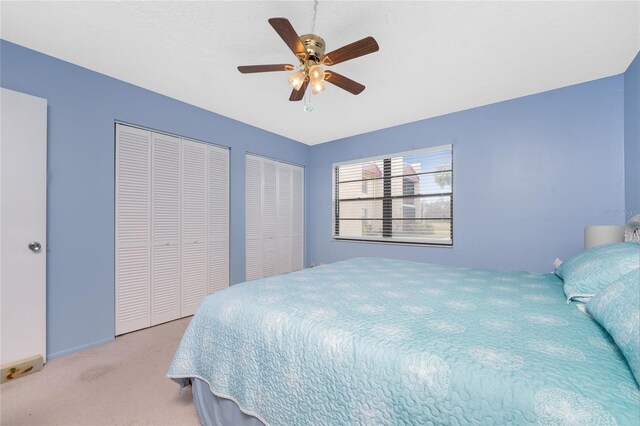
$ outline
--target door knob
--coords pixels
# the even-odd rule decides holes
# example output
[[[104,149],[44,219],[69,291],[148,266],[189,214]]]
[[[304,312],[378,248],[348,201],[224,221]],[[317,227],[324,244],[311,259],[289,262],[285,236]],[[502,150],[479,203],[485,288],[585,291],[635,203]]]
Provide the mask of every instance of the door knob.
[[[41,251],[41,247],[42,248],[40,243],[36,241],[32,242],[29,242],[28,247],[31,251],[35,253],[39,253]]]

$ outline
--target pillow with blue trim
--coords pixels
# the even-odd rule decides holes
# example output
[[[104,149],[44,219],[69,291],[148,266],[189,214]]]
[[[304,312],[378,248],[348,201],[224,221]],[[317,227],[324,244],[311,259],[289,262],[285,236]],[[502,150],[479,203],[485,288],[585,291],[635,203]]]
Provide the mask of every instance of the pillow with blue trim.
[[[636,242],[624,242],[592,247],[563,262],[555,272],[564,282],[564,290],[568,301],[578,301],[586,303],[596,294],[605,288],[612,282],[640,266],[640,244]]]
[[[612,337],[626,358],[638,384],[640,385],[640,269],[636,269],[616,280],[605,289],[590,300],[586,307],[588,313],[602,325]]]

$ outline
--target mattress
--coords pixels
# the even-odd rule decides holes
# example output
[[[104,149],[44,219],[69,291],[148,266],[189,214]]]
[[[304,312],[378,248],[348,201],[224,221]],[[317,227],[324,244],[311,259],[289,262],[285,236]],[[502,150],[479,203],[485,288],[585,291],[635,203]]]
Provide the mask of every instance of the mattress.
[[[175,379],[197,378],[207,383],[212,394],[235,402],[242,411],[272,425],[309,424],[549,424],[636,424],[640,418],[640,391],[624,358],[606,332],[586,314],[565,301],[561,280],[554,275],[458,268],[391,259],[359,258],[236,285],[207,297],[192,320],[175,355],[168,376]]]

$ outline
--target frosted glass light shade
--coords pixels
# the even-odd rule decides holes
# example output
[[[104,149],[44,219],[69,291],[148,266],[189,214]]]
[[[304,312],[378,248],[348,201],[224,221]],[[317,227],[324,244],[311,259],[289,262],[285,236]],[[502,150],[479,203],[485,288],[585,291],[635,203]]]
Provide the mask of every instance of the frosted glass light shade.
[[[312,83],[312,92],[314,95],[319,93],[325,90],[325,87],[322,81],[316,83]]]
[[[323,81],[325,77],[325,72],[323,68],[317,65],[313,66],[309,69],[309,76],[312,84],[318,83]]]
[[[624,241],[624,232],[625,228],[624,226],[608,225],[591,225],[584,228],[584,248],[586,249],[600,245],[615,243]]]
[[[302,71],[298,71],[290,76],[288,80],[292,87],[296,90],[300,90],[300,89],[303,84],[305,79],[305,75]]]

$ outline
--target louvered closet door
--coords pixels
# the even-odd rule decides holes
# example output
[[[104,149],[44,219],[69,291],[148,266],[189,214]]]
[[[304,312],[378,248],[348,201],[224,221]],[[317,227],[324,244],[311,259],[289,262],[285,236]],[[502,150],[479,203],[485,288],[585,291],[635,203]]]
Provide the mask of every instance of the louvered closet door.
[[[229,286],[229,282],[229,164],[229,150],[220,147],[208,146],[208,153],[208,272],[208,294]]]
[[[161,134],[153,133],[152,156],[152,206],[151,293],[151,324],[154,325],[181,317],[180,292],[180,183],[181,177],[180,162],[182,141],[178,138]]]
[[[296,166],[290,166],[291,168],[291,259],[291,270],[296,271],[304,268],[304,168]]]
[[[281,274],[291,272],[291,225],[292,213],[291,209],[292,205],[291,195],[291,165],[283,163],[277,163],[277,264],[276,273]]]
[[[298,270],[304,268],[304,168],[248,154],[246,158],[246,271],[246,279],[251,280]]]
[[[252,155],[246,155],[245,182],[245,228],[246,250],[246,281],[258,279],[263,277],[262,264],[262,187],[262,159]]]
[[[277,231],[277,175],[278,163],[274,161],[263,159],[263,177],[262,216],[262,254],[263,278],[278,274]]]
[[[182,177],[182,261],[181,316],[187,316],[196,312],[202,300],[208,294],[207,275],[207,247],[206,243],[207,233],[207,145],[187,140],[183,140],[182,158],[183,162]]]
[[[150,163],[151,132],[117,124],[116,129],[116,217],[115,242],[116,272],[116,335],[150,326],[150,192],[151,170]]]

